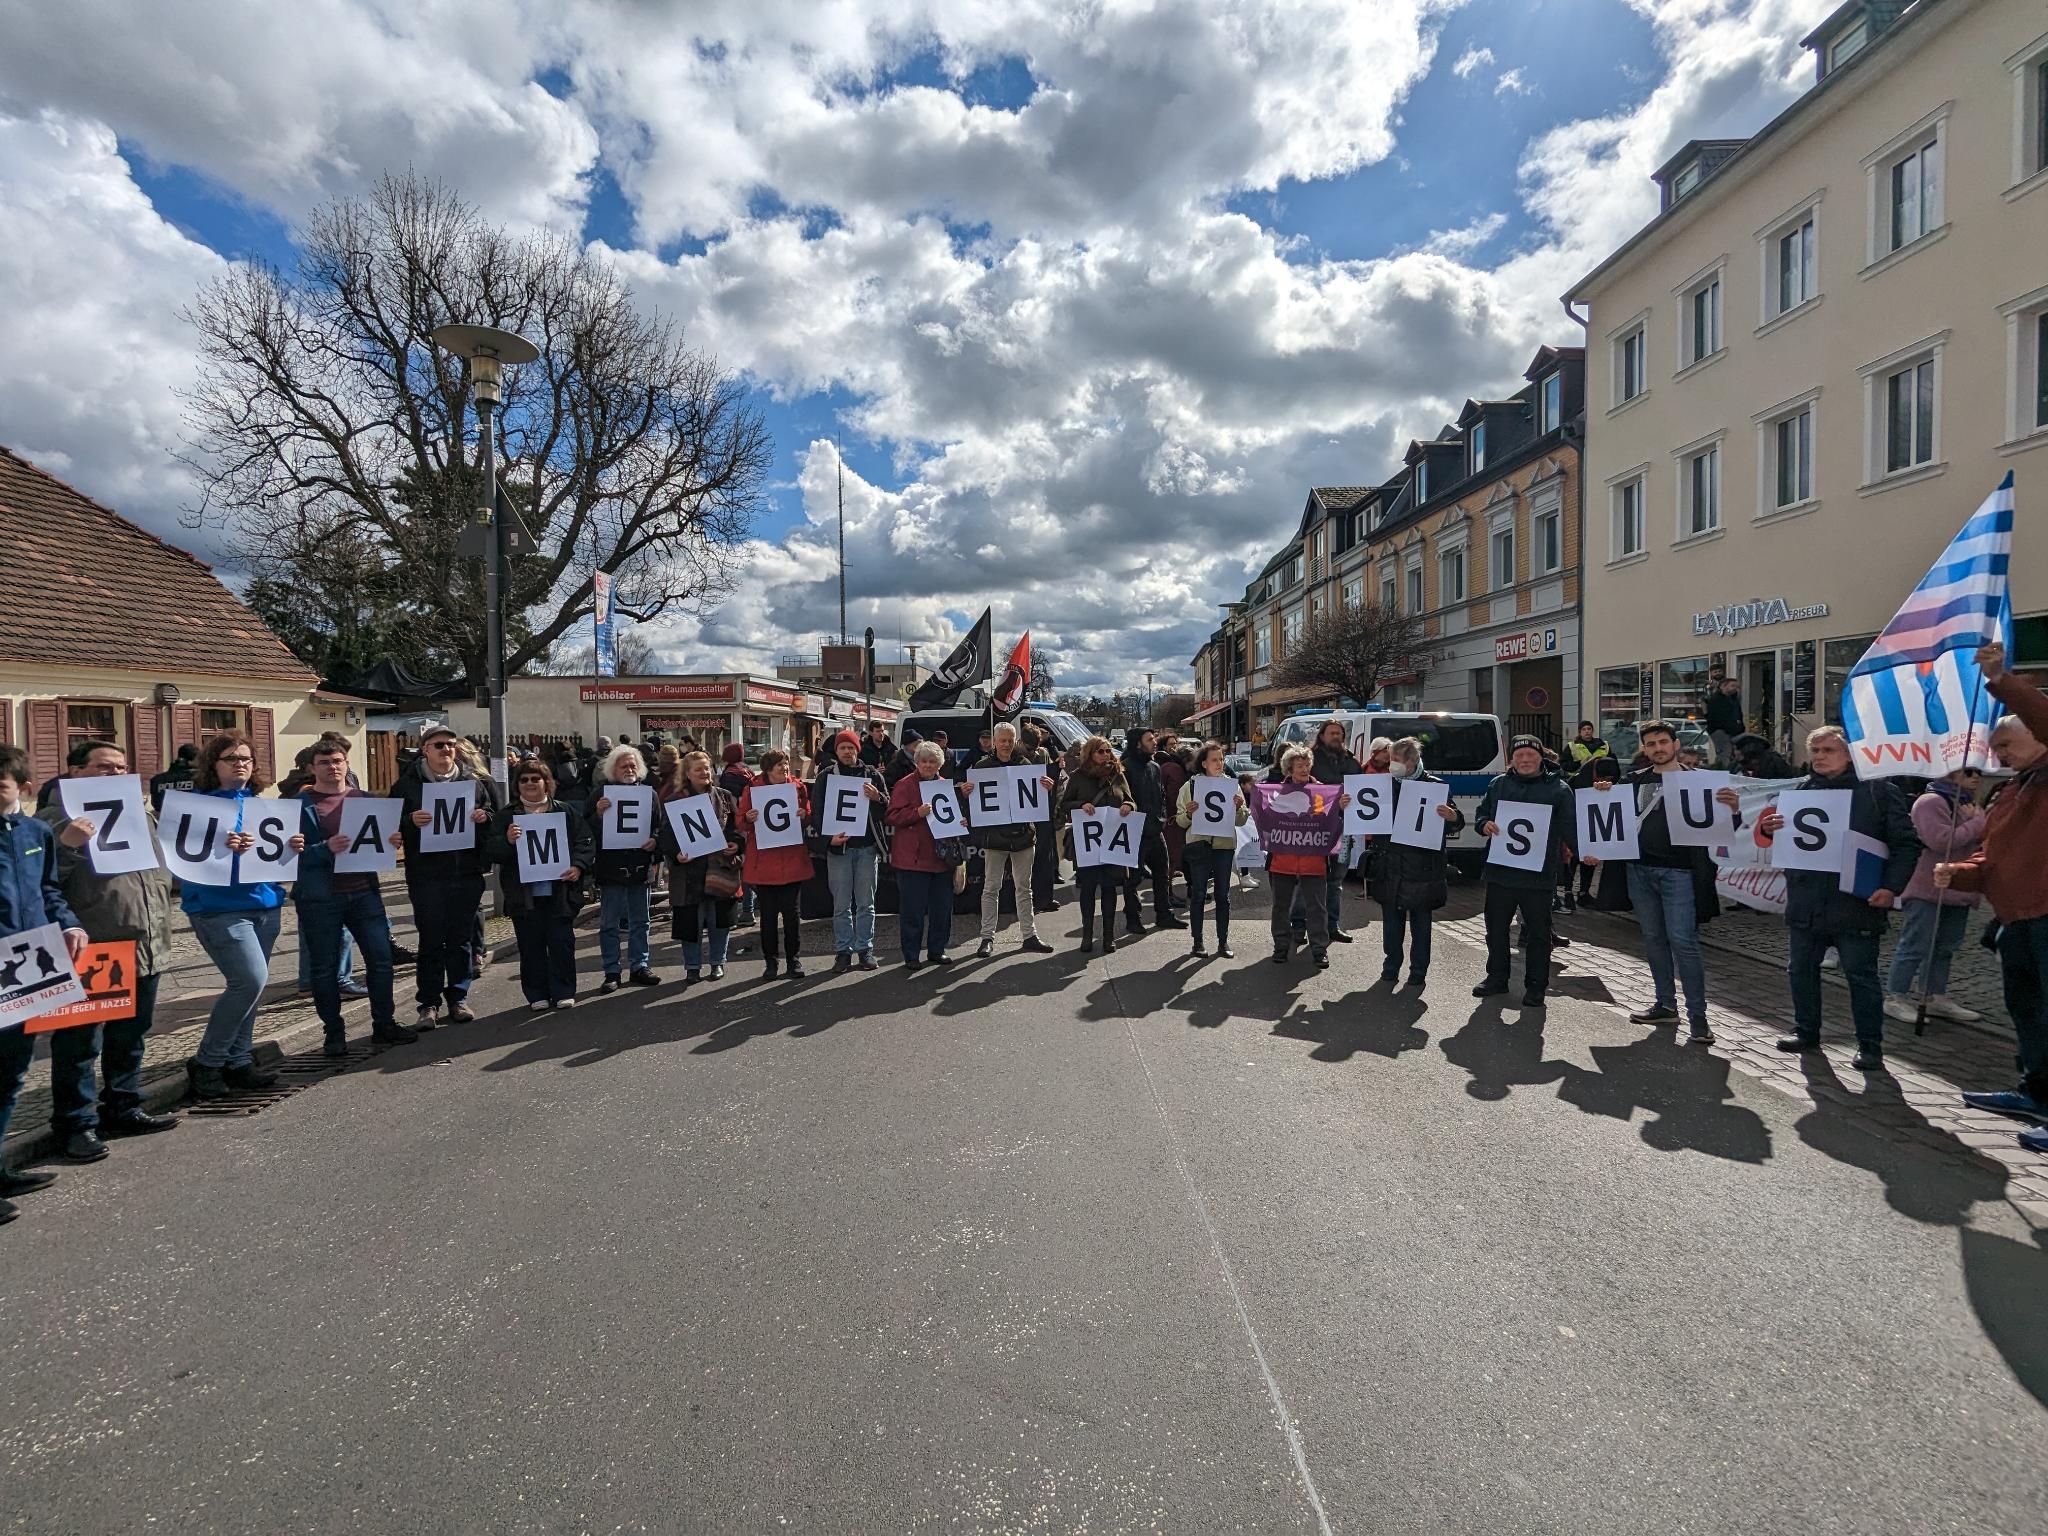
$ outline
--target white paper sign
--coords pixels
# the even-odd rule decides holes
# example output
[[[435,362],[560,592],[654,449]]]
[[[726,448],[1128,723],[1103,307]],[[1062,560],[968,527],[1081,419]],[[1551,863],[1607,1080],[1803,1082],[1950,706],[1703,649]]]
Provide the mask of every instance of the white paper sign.
[[[1003,770],[1007,776],[1006,792],[1011,813],[1011,824],[1051,822],[1052,796],[1045,783],[1051,776],[1045,765],[1027,764]]]
[[[157,838],[165,867],[183,883],[224,887],[233,883],[232,856],[225,839],[234,829],[237,813],[235,801],[199,792],[168,790],[158,816]]]
[[[601,848],[609,850],[637,850],[654,836],[656,799],[654,788],[643,784],[628,785],[607,785],[599,788],[599,798],[610,801],[609,808],[601,814]]]
[[[1256,825],[1248,821],[1236,828],[1237,845],[1232,867],[1237,870],[1255,871],[1264,868],[1265,856],[1259,840]]]
[[[1438,812],[1449,799],[1450,787],[1447,782],[1431,780],[1402,781],[1396,796],[1394,822],[1390,836],[1394,843],[1425,849],[1443,848],[1448,823]]]
[[[1542,870],[1548,851],[1548,833],[1553,808],[1548,804],[1503,801],[1496,805],[1494,816],[1498,831],[1489,841],[1488,863],[1522,870]]]
[[[966,834],[967,826],[957,796],[950,781],[942,778],[919,782],[918,787],[921,800],[932,807],[926,824],[933,838],[957,837]]]
[[[371,873],[394,869],[397,864],[398,830],[403,812],[403,802],[395,798],[352,796],[341,802],[337,831],[348,840],[345,850],[335,855],[335,873]]]
[[[1577,840],[1576,850],[1581,858],[1629,861],[1639,858],[1639,822],[1636,785],[1616,784],[1603,791],[1591,788],[1578,790],[1575,795]]]
[[[472,818],[476,805],[477,785],[475,779],[425,784],[421,808],[429,814],[430,820],[419,832],[419,851],[424,854],[470,850],[477,846],[478,827]]]
[[[66,1004],[85,1001],[85,993],[78,981],[60,926],[53,922],[0,939],[0,1029],[21,1026],[26,1020]]]
[[[518,879],[521,884],[551,883],[563,879],[571,866],[570,843],[566,812],[549,812],[514,815],[511,822],[521,833],[514,843]]]
[[[1070,818],[1076,869],[1106,865],[1136,869],[1146,818],[1143,813],[1119,814],[1115,808],[1102,808],[1092,815],[1083,811],[1072,812]]]
[[[94,873],[106,876],[159,867],[161,862],[151,836],[139,775],[73,777],[58,781],[58,796],[66,816],[73,820],[90,820],[96,829],[85,848]]]
[[[1236,828],[1236,801],[1241,791],[1236,779],[1226,776],[1198,776],[1191,780],[1191,817],[1187,835],[1194,837],[1230,837]]]
[[[679,856],[687,860],[725,851],[729,840],[727,833],[720,821],[716,800],[709,792],[666,802],[664,809],[678,845]]]
[[[1008,785],[1009,769],[970,769],[968,776],[968,805],[970,822],[977,829],[1011,824],[1015,819]]]
[[[1731,841],[1735,831],[1733,810],[1714,799],[1718,792],[1730,787],[1731,777],[1727,772],[1715,770],[1689,770],[1662,775],[1662,804],[1672,845],[1709,847]]]
[[[1770,847],[1770,861],[1773,868],[1808,870],[1839,874],[1847,861],[1853,792],[1845,789],[1814,790],[1792,789],[1780,793],[1775,809],[1785,822],[1776,832]]]
[[[804,837],[799,811],[797,787],[794,783],[772,784],[753,785],[751,805],[757,816],[753,826],[757,848],[765,850],[802,844]]]
[[[1344,776],[1342,788],[1352,799],[1345,811],[1344,832],[1349,837],[1383,836],[1391,834],[1395,818],[1395,779],[1389,774],[1356,774]]]
[[[838,836],[859,837],[868,831],[871,801],[868,794],[869,782],[865,777],[848,774],[828,773],[818,779],[815,792],[823,798],[820,810],[820,832],[828,838]]]
[[[287,800],[253,799],[245,802],[242,830],[254,838],[254,846],[240,856],[238,875],[243,883],[288,883],[298,878],[299,853],[290,847],[289,839],[303,832],[305,805],[297,797]]]

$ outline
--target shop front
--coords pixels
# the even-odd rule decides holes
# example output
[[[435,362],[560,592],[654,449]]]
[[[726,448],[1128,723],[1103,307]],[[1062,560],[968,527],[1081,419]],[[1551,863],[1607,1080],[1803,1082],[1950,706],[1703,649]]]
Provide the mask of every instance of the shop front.
[[[1519,616],[1511,623],[1451,637],[1443,657],[1426,677],[1415,704],[1404,705],[1390,698],[1389,706],[1497,715],[1508,734],[1528,734],[1557,747],[1574,731],[1579,716],[1578,679],[1579,620],[1575,612],[1567,611]]]

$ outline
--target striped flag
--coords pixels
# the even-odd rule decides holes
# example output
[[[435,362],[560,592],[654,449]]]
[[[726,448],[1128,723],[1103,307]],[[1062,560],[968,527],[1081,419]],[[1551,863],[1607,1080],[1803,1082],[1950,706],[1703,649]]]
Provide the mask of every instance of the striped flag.
[[[1978,646],[1998,639],[2011,649],[2012,621],[2008,572],[2014,516],[2013,476],[2011,472],[1965,524],[1852,671],[1842,701],[1843,725],[1862,777],[1939,776],[1966,766],[1987,766],[1990,732],[2001,710],[1985,689],[1973,655]]]

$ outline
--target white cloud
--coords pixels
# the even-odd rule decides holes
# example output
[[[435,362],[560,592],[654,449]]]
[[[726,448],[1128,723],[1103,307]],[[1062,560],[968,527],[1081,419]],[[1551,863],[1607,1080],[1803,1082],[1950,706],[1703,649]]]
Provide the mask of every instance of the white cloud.
[[[1490,48],[1472,45],[1463,52],[1452,66],[1452,72],[1457,78],[1465,79],[1481,68],[1492,65],[1495,61],[1495,56]]]
[[[1502,72],[1496,81],[1494,90],[1497,96],[1527,94],[1533,89],[1525,81],[1522,69],[1512,68]]]

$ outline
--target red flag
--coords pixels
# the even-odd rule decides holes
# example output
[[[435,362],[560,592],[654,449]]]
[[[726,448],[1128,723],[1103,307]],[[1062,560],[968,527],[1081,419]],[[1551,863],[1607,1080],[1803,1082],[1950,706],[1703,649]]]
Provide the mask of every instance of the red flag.
[[[1014,719],[1024,706],[1031,671],[1030,634],[1027,630],[1013,650],[1002,679],[993,696],[993,713],[997,720]]]

